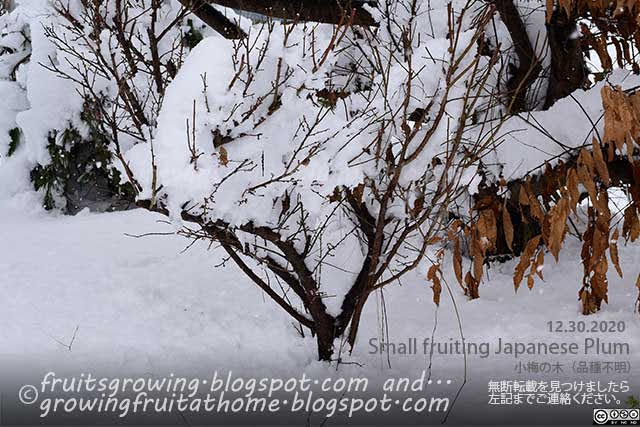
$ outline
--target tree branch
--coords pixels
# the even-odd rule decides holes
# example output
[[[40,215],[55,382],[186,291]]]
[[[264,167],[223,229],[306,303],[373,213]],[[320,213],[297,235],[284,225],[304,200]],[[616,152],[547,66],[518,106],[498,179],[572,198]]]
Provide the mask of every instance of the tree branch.
[[[576,90],[582,88],[587,80],[587,70],[579,36],[575,38],[577,17],[567,17],[561,8],[553,12],[550,22],[546,24],[551,63],[549,81],[549,86],[547,91],[544,109],[550,108],[556,101],[569,95]]]
[[[308,328],[313,331],[315,330],[314,322],[301,314],[290,305],[276,292],[247,266],[237,253],[226,243],[221,242],[222,246],[242,271],[272,299],[297,321]]]
[[[510,34],[516,54],[518,58],[518,66],[511,69],[511,76],[507,83],[507,87],[512,100],[512,112],[521,112],[527,110],[526,99],[527,90],[540,74],[542,67],[531,43],[524,23],[517,8],[512,0],[495,0],[494,4]]]
[[[377,26],[376,20],[362,7],[364,4],[375,5],[370,1],[342,0],[204,0],[209,3],[244,11],[282,19],[301,21],[309,21],[322,23],[339,24],[344,15],[349,16],[353,14],[352,25],[367,26]]]
[[[210,27],[227,39],[238,39],[246,37],[246,33],[237,25],[224,16],[222,13],[203,0],[178,0],[183,6],[189,10]]]

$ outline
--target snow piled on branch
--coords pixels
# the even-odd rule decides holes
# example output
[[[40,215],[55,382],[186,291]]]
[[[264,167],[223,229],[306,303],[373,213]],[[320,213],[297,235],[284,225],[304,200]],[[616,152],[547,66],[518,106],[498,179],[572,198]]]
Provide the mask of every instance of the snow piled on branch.
[[[536,171],[544,166],[546,161],[552,165],[565,158],[571,150],[582,146],[591,147],[593,138],[600,140],[604,130],[603,109],[600,92],[603,86],[608,85],[620,86],[624,89],[640,86],[640,77],[625,70],[616,70],[604,81],[587,90],[578,90],[568,97],[557,101],[549,110],[523,113],[508,119],[500,128],[493,145],[493,149],[487,160],[490,169],[497,176],[502,175],[507,181],[523,177]]]
[[[205,204],[210,217],[238,225],[253,221],[277,224],[279,209],[274,209],[274,202],[288,192],[319,222],[331,208],[325,199],[337,186],[355,187],[366,178],[377,179],[385,165],[375,161],[370,149],[376,138],[382,138],[393,154],[403,137],[400,111],[427,107],[431,103],[436,111],[444,89],[445,67],[449,57],[445,6],[413,18],[398,5],[394,19],[414,28],[416,40],[422,40],[415,52],[389,49],[401,42],[393,33],[397,28],[380,28],[377,39],[370,42],[350,31],[343,36],[340,28],[335,35],[333,26],[312,24],[292,26],[278,22],[272,23],[272,32],[267,25],[258,24],[251,27],[248,41],[233,42],[215,36],[205,39],[191,53],[167,92],[153,145],[158,172],[157,183],[166,204],[175,216],[186,206],[199,212]],[[141,198],[152,197],[151,151],[138,145],[125,154],[144,189]],[[443,147],[434,142],[402,176],[403,185],[410,185],[425,177],[425,166]],[[452,119],[451,128],[440,126],[433,140],[445,142],[456,127]],[[413,69],[419,71],[408,80],[405,55],[412,55]],[[471,39],[473,31],[462,31],[458,48],[463,49]],[[372,71],[369,60],[390,67],[381,75]],[[460,105],[452,101],[446,111],[453,118],[459,115]],[[451,97],[462,96],[465,88],[461,83]],[[336,38],[343,41],[339,49],[329,49]],[[335,100],[327,100],[322,91],[335,93]],[[357,67],[360,74],[350,73],[346,66]],[[408,105],[403,105],[408,90],[412,95]],[[190,146],[195,140],[197,161]],[[463,59],[469,64],[472,54]]]

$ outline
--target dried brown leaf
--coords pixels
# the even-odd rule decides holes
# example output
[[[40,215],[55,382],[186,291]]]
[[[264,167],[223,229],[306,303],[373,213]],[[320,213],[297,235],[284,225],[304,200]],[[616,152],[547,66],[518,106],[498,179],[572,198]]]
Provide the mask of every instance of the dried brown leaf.
[[[502,210],[502,219],[505,238],[507,246],[510,251],[514,251],[512,246],[514,237],[514,232],[513,225],[511,220],[511,216],[505,204]]]
[[[608,167],[605,161],[601,150],[600,143],[593,137],[592,146],[593,158],[596,170],[601,179],[603,183],[608,186],[610,183],[610,177],[608,171]]]
[[[453,265],[456,278],[460,285],[464,288],[464,284],[462,278],[462,259],[460,247],[460,239],[456,238],[454,246],[453,261]]]
[[[434,276],[432,282],[433,284],[431,288],[432,288],[433,292],[433,300],[437,307],[438,305],[439,307],[442,289],[441,282],[440,284],[440,279],[436,276]]]
[[[611,237],[609,249],[610,253],[610,257],[613,264],[618,274],[622,279],[623,273],[619,264],[619,257],[618,252],[617,243],[619,236],[619,231],[617,227]]]
[[[226,167],[229,161],[228,158],[228,153],[225,147],[223,146],[218,147],[219,153],[219,164]]]
[[[520,260],[518,264],[515,269],[514,276],[513,275],[514,286],[517,291],[524,277],[524,273],[531,263],[531,258],[533,255],[540,242],[541,235],[537,235],[528,241],[521,255]]]

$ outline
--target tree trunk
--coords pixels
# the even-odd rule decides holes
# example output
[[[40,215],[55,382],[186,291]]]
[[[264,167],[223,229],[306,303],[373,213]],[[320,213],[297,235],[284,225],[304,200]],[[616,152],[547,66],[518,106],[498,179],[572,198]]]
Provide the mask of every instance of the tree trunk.
[[[313,320],[312,332],[316,335],[318,350],[318,360],[323,361],[331,361],[333,354],[333,342],[336,337],[336,318],[329,314],[321,296],[317,293],[310,293],[307,302],[305,305]]]
[[[326,324],[322,323],[323,324],[316,324],[316,329],[315,331],[317,344],[318,358],[319,361],[324,361],[328,362],[332,361],[333,354],[334,350],[333,347],[333,343],[335,338],[333,330],[335,329],[333,323]]]
[[[337,318],[331,316],[325,312],[318,313],[314,318],[314,334],[315,332],[318,348],[318,356],[320,361],[331,361],[333,354],[333,343],[335,339],[342,337],[346,329],[344,326],[340,328],[340,322],[347,321],[349,325],[349,330],[347,338],[347,342],[352,350],[353,350],[357,336],[363,310],[371,291],[362,291],[353,305],[351,310]]]
[[[511,111],[516,113],[526,111],[530,108],[527,102],[527,92],[532,83],[536,80],[542,69],[540,62],[532,45],[525,25],[513,0],[495,0],[494,3],[501,19],[509,31],[518,60],[517,66],[511,66],[510,72],[511,76],[507,82],[507,86]]]
[[[547,35],[551,62],[549,82],[544,109],[550,108],[556,101],[569,95],[576,90],[582,88],[587,80],[587,71],[582,50],[580,44],[580,38],[575,36],[577,29],[575,19],[567,16],[563,10],[560,8],[553,13],[550,21],[547,25]]]

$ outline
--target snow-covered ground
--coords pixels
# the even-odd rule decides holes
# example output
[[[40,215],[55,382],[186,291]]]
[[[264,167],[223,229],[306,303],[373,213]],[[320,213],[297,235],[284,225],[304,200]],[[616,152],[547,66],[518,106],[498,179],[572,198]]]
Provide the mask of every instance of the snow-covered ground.
[[[372,354],[372,339],[381,338],[382,294],[370,298],[356,349],[352,356],[343,355],[346,364],[328,366],[315,360],[314,338],[301,338],[285,314],[270,301],[231,264],[216,268],[222,260],[222,253],[201,243],[183,251],[189,242],[179,236],[153,235],[138,238],[127,236],[148,233],[166,233],[175,230],[160,216],[141,210],[100,214],[84,212],[74,217],[40,211],[31,192],[0,201],[0,349],[0,375],[6,376],[28,367],[29,373],[41,375],[48,371],[78,372],[145,373],[189,372],[197,374],[218,370],[233,370],[247,376],[256,374],[278,376],[305,372],[311,376],[362,375],[377,379],[392,376],[416,376],[429,366],[429,357],[422,352],[422,341],[432,335],[436,318],[435,341],[459,340],[460,332],[451,297],[445,288],[440,308],[436,311],[428,282],[417,274],[405,280],[404,286],[388,287],[384,294],[389,342],[401,342],[415,336],[418,344],[417,355]],[[577,375],[570,370],[573,361],[629,361],[632,373],[606,375],[604,381],[629,379],[632,385],[640,386],[637,363],[640,346],[640,317],[632,312],[637,293],[634,282],[640,268],[638,246],[621,247],[621,261],[625,279],[611,278],[609,303],[596,315],[585,319],[579,314],[577,296],[581,274],[578,261],[579,245],[573,242],[562,252],[560,265],[547,261],[544,283],[538,282],[531,292],[525,288],[514,293],[511,276],[514,261],[490,268],[478,301],[467,301],[446,267],[447,278],[460,315],[462,331],[467,341],[491,342],[494,350],[498,340],[528,342],[549,341],[582,343],[586,336],[630,343],[631,354],[619,356],[524,356],[516,360],[510,356],[469,357],[467,364],[468,387],[481,393],[463,390],[461,399],[487,403],[486,386],[489,379],[538,379],[537,375],[516,372],[517,361],[560,362],[567,364],[563,377],[575,379],[601,378],[596,375]],[[598,334],[550,333],[547,321],[614,320],[626,323],[625,333]],[[432,378],[450,379],[452,384],[442,390],[455,391],[463,382],[465,365],[463,355],[433,355]]]

